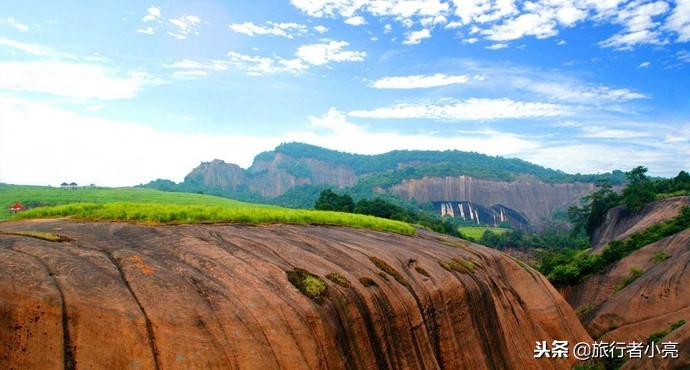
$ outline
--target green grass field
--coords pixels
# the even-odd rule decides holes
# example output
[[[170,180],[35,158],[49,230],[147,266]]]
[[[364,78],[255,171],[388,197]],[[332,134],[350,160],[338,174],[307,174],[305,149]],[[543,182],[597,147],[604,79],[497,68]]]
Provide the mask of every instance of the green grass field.
[[[463,226],[458,229],[464,236],[474,238],[472,239],[478,240],[483,235],[486,230],[489,230],[497,234],[502,234],[511,230],[506,228],[488,227]]]
[[[308,210],[298,210],[266,205],[256,205],[223,198],[197,194],[165,192],[148,189],[125,188],[119,189],[64,189],[30,186],[0,185],[0,202],[6,203],[4,218],[9,218],[8,207],[16,201],[26,204],[39,204],[44,206],[32,208],[17,215],[13,219],[45,218],[68,217],[79,220],[102,221],[121,221],[150,224],[214,223],[227,222],[258,224],[277,223],[334,225],[399,233],[405,235],[414,235],[415,228],[406,223],[357,214]]]
[[[220,206],[227,207],[258,207],[275,208],[269,205],[257,205],[245,203],[225,198],[200,194],[167,192],[150,189],[136,188],[98,188],[92,189],[86,188],[66,189],[50,187],[0,184],[0,220],[9,218],[9,207],[17,201],[32,208],[36,206],[51,206],[82,202],[97,203],[127,202],[132,203],[163,204],[198,205]]]

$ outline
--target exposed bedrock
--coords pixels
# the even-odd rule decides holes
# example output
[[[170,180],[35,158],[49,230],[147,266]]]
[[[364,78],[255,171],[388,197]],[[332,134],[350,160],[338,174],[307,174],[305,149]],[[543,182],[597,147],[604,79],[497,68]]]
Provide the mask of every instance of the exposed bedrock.
[[[17,235],[0,235],[0,369],[107,368],[111,369],[196,368],[345,368],[570,369],[573,359],[534,359],[535,341],[591,341],[571,308],[540,274],[498,252],[457,239],[421,231],[415,237],[338,227],[273,225],[251,226],[230,224],[208,225],[146,226],[110,222],[82,223],[64,220],[41,220],[1,223],[1,231],[33,230],[57,233],[73,240],[61,243]],[[285,273],[299,267],[323,279],[328,289],[319,303],[309,298],[289,282]],[[343,287],[324,277],[335,272],[351,284]]]

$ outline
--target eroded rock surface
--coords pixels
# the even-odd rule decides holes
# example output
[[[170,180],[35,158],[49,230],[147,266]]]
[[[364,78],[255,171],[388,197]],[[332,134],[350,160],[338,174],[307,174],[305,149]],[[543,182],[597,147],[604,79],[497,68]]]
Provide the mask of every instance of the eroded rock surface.
[[[0,369],[107,368],[262,368],[408,368],[516,368],[571,368],[573,359],[534,359],[535,341],[592,341],[569,306],[541,275],[496,251],[425,231],[414,237],[337,227],[272,225],[264,226],[212,225],[144,226],[113,222],[83,223],[57,219],[0,223],[0,231],[36,230],[68,236],[73,241],[60,243],[22,236],[0,234]],[[286,272],[300,267],[324,279],[328,292],[320,304],[310,299],[288,281]],[[462,272],[444,269],[440,264],[456,261],[473,261],[474,267]],[[345,288],[323,277],[338,272],[352,284]],[[395,270],[398,280],[371,262],[384,263]],[[376,284],[366,287],[359,281],[364,276]]]
[[[690,323],[690,228],[642,248],[625,257],[602,272],[588,276],[581,284],[564,290],[564,295],[569,303],[577,310],[585,311],[580,318],[587,331],[595,338],[608,342],[645,342],[652,334],[671,330],[671,324],[684,320]],[[689,203],[688,197],[678,197],[652,203],[637,212],[629,212],[620,207],[610,211],[596,236],[600,246],[594,251],[600,251],[607,242],[614,239],[623,239],[652,225],[673,218],[678,214],[681,207]],[[663,340],[679,343],[680,359],[661,359],[629,360],[622,368],[657,369],[680,369],[690,367],[690,326],[686,324],[668,334]],[[640,275],[636,280],[634,274]]]

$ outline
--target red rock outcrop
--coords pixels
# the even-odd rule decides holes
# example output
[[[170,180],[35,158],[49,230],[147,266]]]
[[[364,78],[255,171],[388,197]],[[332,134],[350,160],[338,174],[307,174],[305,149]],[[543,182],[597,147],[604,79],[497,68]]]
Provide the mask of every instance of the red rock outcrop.
[[[633,234],[639,232],[652,225],[674,217],[678,215],[682,207],[686,206],[690,206],[690,197],[686,196],[680,196],[666,199],[650,203],[638,210],[629,210],[622,206],[616,207],[608,211],[604,221],[600,227],[594,232],[591,244],[595,253],[599,251],[611,241],[618,239],[624,239]]]
[[[2,223],[0,229],[7,231],[35,230],[60,234],[72,241],[59,243],[18,235],[0,235],[0,369],[105,368],[400,368],[461,368],[570,369],[573,359],[534,359],[535,341],[591,341],[569,306],[540,274],[496,251],[456,239],[421,231],[414,237],[337,227],[272,225],[254,226],[231,224],[160,226],[144,226],[113,222],[83,223],[64,220],[40,220]],[[347,288],[325,279],[327,294],[318,304],[290,284],[285,274],[298,266],[322,278],[331,273],[339,273],[352,284]],[[441,263],[472,261],[473,268],[457,271],[442,268]],[[359,278],[369,278],[376,285],[364,286]]]
[[[580,316],[584,326],[593,337],[605,342],[645,342],[652,334],[671,330],[670,324],[684,320],[690,322],[690,228],[641,248],[599,273],[591,275],[578,285],[564,290],[564,295],[574,309],[587,311]],[[607,242],[613,239],[623,239],[652,225],[676,216],[681,207],[688,204],[688,197],[678,197],[652,203],[634,213],[621,208],[612,209],[607,215],[606,221],[598,231],[597,239],[600,244],[596,251],[600,251]],[[690,367],[690,331],[687,324],[667,334],[662,340],[679,343],[679,359],[646,358],[642,360],[631,359],[622,367],[633,369],[677,369]],[[632,278],[634,269],[640,276],[636,279]]]

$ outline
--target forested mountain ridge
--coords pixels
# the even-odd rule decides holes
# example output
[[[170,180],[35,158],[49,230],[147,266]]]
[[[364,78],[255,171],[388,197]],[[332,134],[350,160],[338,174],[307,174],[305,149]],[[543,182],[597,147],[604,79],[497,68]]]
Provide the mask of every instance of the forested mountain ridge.
[[[533,164],[520,159],[510,159],[454,150],[440,151],[399,150],[377,155],[364,155],[340,152],[302,143],[285,143],[274,150],[257,154],[251,167],[245,170],[236,165],[217,160],[202,163],[188,174],[182,183],[176,184],[168,180],[157,180],[143,186],[171,191],[200,192],[254,202],[264,202],[299,208],[311,208],[321,191],[326,188],[338,188],[352,195],[355,200],[383,195],[405,201],[436,204],[429,208],[444,209],[438,202],[453,202],[448,209],[458,209],[454,217],[461,217],[477,223],[490,223],[509,221],[520,227],[541,226],[551,218],[554,212],[564,210],[592,191],[596,181],[605,180],[611,183],[622,183],[625,175],[619,171],[598,175],[574,175]],[[504,214],[519,214],[522,216],[507,221]],[[464,207],[474,211],[463,212],[456,203],[461,201]]]

